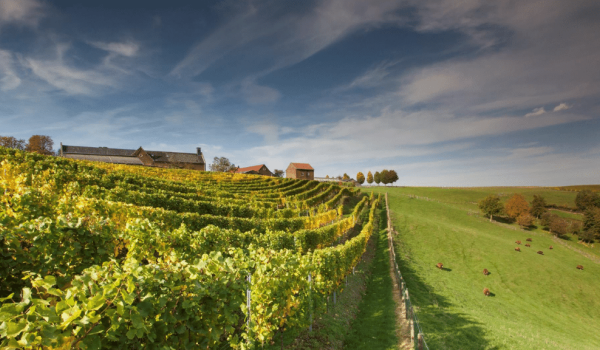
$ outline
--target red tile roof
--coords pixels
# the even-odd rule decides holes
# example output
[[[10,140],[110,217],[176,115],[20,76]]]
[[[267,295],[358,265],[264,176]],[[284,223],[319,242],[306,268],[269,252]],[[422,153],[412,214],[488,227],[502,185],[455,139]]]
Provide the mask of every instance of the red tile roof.
[[[301,170],[314,170],[310,164],[306,163],[290,163],[293,164],[296,169]]]
[[[243,173],[251,171],[255,171],[257,172],[265,165],[263,164],[259,165],[258,165],[242,168],[238,168],[236,172],[237,173]]]

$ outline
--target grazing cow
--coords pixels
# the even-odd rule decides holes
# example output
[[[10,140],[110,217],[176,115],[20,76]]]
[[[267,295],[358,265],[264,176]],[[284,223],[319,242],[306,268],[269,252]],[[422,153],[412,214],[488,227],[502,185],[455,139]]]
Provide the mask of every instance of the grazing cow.
[[[553,248],[553,246],[550,246],[549,249],[552,250]]]
[[[519,240],[515,242],[515,243],[520,245],[521,243],[521,241]]]
[[[543,251],[538,251],[537,254],[543,255]]]
[[[583,270],[583,266],[581,265],[577,265],[577,269]]]
[[[525,244],[526,247],[531,247],[530,244]]]
[[[485,296],[489,296],[491,294],[488,288],[484,288],[483,292]]]
[[[436,266],[437,268],[442,269],[443,269],[443,264],[442,263],[438,263]]]
[[[530,242],[533,240],[530,238],[528,238],[525,240]]]
[[[484,269],[483,272],[483,274],[487,276],[488,274],[489,276],[489,271],[486,269]]]
[[[515,247],[515,251],[516,251],[520,252],[520,248],[519,247]]]

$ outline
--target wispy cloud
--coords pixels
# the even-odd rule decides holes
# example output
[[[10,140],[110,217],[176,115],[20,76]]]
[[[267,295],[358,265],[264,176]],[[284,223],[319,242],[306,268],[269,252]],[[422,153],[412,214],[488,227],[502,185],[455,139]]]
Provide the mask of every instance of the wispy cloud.
[[[36,26],[41,18],[44,16],[43,10],[44,6],[40,1],[34,0],[0,0],[0,26],[8,24],[12,24],[32,26]]]
[[[110,43],[102,42],[90,42],[90,45],[103,50],[116,54],[128,57],[132,57],[136,55],[139,49],[139,44],[131,42],[108,42]]]
[[[555,112],[556,112],[569,109],[572,107],[570,106],[565,103],[560,103],[560,104],[556,106],[553,110]]]
[[[4,50],[0,50],[0,90],[5,91],[12,90],[16,88],[21,84],[21,80],[15,70],[14,65],[14,61],[12,53]]]
[[[257,84],[251,79],[245,79],[241,85],[241,91],[244,98],[249,104],[264,104],[273,103],[277,101],[282,96],[277,90],[267,86],[262,86]]]
[[[538,107],[540,108],[535,108],[532,112],[525,114],[525,117],[530,117],[539,116],[546,113],[544,107]]]
[[[273,62],[266,70],[268,72],[297,63],[311,56],[357,29],[387,23],[396,23],[401,21],[394,11],[402,7],[401,1],[391,0],[382,0],[370,1],[368,5],[359,0],[323,0],[315,8],[304,13],[290,13],[282,16],[278,4],[255,2],[209,36],[195,45],[186,56],[172,71],[171,75],[190,77],[200,74],[218,59],[228,53],[258,40],[268,40],[270,49],[263,59]]]

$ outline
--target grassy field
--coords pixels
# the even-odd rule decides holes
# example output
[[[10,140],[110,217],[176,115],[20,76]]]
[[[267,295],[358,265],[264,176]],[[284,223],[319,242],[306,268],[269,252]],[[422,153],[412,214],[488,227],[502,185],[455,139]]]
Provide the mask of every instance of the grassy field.
[[[600,345],[600,274],[600,265],[587,257],[554,241],[550,235],[538,229],[528,232],[517,229],[514,225],[492,223],[478,214],[476,202],[491,193],[505,193],[503,199],[514,193],[523,193],[529,201],[534,194],[542,194],[549,204],[572,205],[576,193],[556,191],[546,189],[514,188],[447,189],[425,188],[380,188],[364,188],[365,191],[388,192],[393,221],[399,234],[396,238],[399,263],[420,318],[426,339],[431,349],[599,349]],[[524,242],[527,237],[532,237],[531,248],[522,247],[520,253],[514,251],[516,239]],[[494,295],[485,298],[482,291],[487,287]],[[448,269],[443,271],[434,267],[440,261]],[[485,267],[492,273],[488,277],[481,273]],[[579,263],[586,268],[582,271],[575,269]],[[409,195],[420,195],[421,199],[410,198]],[[535,254],[541,249],[545,255]],[[575,246],[584,247],[574,242],[569,242]]]

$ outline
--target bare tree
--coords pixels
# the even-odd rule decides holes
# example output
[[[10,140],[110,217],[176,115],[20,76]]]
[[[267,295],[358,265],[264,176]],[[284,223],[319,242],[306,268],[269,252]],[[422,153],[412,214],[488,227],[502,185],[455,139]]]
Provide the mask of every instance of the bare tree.
[[[237,169],[237,167],[232,163],[230,163],[229,159],[225,157],[214,157],[213,163],[210,166],[210,170],[216,172],[228,172],[228,171]]]
[[[0,147],[3,147],[16,149],[21,150],[25,150],[25,141],[22,139],[16,139],[15,137],[9,136],[0,136]]]
[[[50,136],[42,135],[34,135],[30,137],[29,141],[26,146],[26,150],[30,152],[34,152],[45,155],[54,155],[53,147],[54,143]]]

